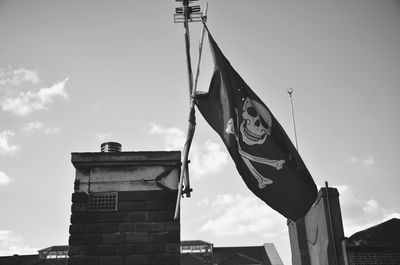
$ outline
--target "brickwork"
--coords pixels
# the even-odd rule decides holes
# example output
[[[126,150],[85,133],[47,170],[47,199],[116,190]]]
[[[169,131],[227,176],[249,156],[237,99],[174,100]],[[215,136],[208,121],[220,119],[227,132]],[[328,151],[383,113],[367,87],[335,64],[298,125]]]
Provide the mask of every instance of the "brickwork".
[[[400,251],[395,252],[389,251],[374,251],[368,250],[370,251],[348,251],[347,256],[348,254],[348,261],[349,265],[399,265],[400,263]]]
[[[180,239],[180,220],[173,221],[177,191],[152,190],[154,191],[118,191],[118,202],[117,211],[111,212],[94,212],[88,210],[88,193],[76,192],[72,194],[71,220],[69,244],[69,265],[100,265],[107,264],[118,265],[133,264],[142,265],[165,264],[172,265],[180,263],[179,249]]]

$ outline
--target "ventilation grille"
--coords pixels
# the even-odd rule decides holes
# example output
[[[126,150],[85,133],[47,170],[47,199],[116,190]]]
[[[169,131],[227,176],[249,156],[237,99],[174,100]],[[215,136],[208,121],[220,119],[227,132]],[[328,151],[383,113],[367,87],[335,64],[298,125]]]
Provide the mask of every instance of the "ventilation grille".
[[[91,211],[99,212],[108,211],[117,211],[118,197],[118,193],[116,192],[109,192],[105,193],[90,193],[89,195],[88,206],[88,210]]]

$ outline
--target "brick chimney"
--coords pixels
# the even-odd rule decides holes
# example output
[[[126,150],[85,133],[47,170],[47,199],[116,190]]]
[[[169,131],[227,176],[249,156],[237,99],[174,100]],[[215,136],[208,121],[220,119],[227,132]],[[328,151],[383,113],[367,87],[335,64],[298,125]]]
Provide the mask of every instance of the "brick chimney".
[[[339,193],[337,188],[321,188],[314,204],[306,215],[295,222],[288,222],[289,233],[292,256],[292,265],[315,265],[319,264],[334,265],[346,265],[345,256],[343,251],[341,242],[344,238],[344,233],[339,198]]]
[[[72,163],[76,170],[74,189],[72,196],[71,220],[69,244],[69,265],[103,265],[107,264],[120,265],[130,264],[145,265],[157,264],[180,265],[180,221],[173,218],[175,208],[180,167],[180,152],[121,152],[121,144],[111,142],[102,144],[101,148],[102,152],[88,153],[72,153]]]

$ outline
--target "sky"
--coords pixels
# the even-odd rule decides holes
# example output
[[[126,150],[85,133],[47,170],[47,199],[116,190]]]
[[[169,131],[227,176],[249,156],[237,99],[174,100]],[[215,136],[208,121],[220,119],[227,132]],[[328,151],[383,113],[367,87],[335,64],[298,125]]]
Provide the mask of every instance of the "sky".
[[[67,244],[71,201],[75,171],[70,161],[71,152],[97,152],[104,141],[119,141],[124,151],[182,150],[187,128],[189,100],[183,25],[172,22],[176,1],[114,1],[94,0],[52,1],[48,0],[24,1],[0,0],[0,255],[31,254],[47,246]],[[397,166],[399,159],[400,97],[400,2],[387,0],[321,1],[209,0],[207,24],[214,38],[235,69],[269,108],[290,137],[294,139],[288,91],[292,87],[299,152],[318,187],[324,186],[326,181],[339,190],[345,236],[349,236],[358,231],[400,215],[399,177]],[[181,223],[183,240],[201,239],[219,246],[244,246],[274,243],[284,263],[291,264],[290,247],[286,219],[259,200],[245,186],[219,137],[197,111],[197,126],[190,157],[191,198],[182,199]],[[213,68],[208,43],[205,39],[198,90],[207,91]],[[192,63],[195,69],[201,27],[200,23],[190,23]]]

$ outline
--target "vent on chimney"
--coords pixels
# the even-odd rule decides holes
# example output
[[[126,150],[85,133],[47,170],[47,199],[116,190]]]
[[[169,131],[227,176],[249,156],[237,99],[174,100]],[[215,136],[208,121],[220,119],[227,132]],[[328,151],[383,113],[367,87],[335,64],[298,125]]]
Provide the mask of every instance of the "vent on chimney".
[[[117,211],[118,197],[118,193],[116,192],[109,192],[105,193],[90,193],[89,195],[88,206],[88,210],[91,211],[97,212],[108,211]]]
[[[101,152],[120,152],[122,151],[122,147],[120,143],[114,142],[106,142],[101,144]]]

